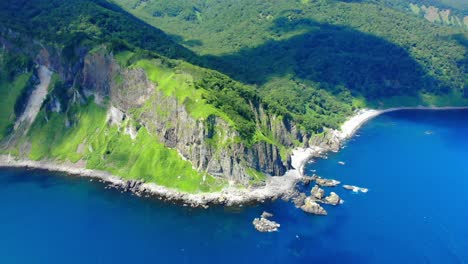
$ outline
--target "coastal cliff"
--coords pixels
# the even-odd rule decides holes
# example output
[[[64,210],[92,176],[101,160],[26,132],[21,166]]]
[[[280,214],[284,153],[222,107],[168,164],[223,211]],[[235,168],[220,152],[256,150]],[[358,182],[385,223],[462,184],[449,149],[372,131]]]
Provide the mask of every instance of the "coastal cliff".
[[[36,67],[31,69],[31,78],[37,80],[35,85],[28,87],[23,99],[17,103],[24,112],[31,103],[31,95],[41,84],[47,94],[34,103],[41,106],[35,109],[34,118],[28,122],[11,130],[2,142],[2,152],[23,159],[41,160],[110,172],[124,178],[136,178],[174,188],[185,185],[183,179],[188,178],[192,181],[201,181],[194,187],[181,187],[182,191],[196,192],[218,190],[227,184],[243,186],[261,186],[266,184],[270,176],[284,175],[291,168],[291,150],[295,147],[306,147],[320,139],[310,140],[310,134],[306,133],[289,119],[269,113],[261,102],[249,101],[250,111],[254,114],[255,132],[251,140],[244,140],[236,128],[237,124],[226,114],[206,102],[203,88],[195,87],[199,78],[205,74],[204,69],[161,57],[126,60],[122,60],[126,53],[116,54],[105,45],[89,50],[78,47],[73,50],[74,60],[63,58],[63,50],[37,43],[29,45],[24,55],[30,58]],[[182,166],[189,175],[175,175],[165,180],[160,178],[160,174],[142,169],[157,169],[165,165],[132,167],[132,163],[164,162],[166,154],[174,164]],[[140,155],[120,152],[118,147],[125,148],[122,142],[132,145],[132,151],[143,151],[147,138],[163,149],[144,159]],[[2,38],[5,53],[17,48],[11,42]],[[85,121],[93,116],[95,111],[106,118],[97,117],[83,128]],[[40,77],[41,69],[50,73],[47,81]],[[181,179],[179,184],[167,183],[174,177]],[[19,125],[22,112],[13,121]],[[325,139],[319,144],[329,144]],[[188,162],[190,168],[186,170]]]

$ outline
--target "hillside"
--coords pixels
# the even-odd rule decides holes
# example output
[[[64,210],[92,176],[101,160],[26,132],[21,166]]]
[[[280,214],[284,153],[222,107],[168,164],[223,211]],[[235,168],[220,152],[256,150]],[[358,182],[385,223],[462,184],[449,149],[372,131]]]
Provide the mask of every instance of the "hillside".
[[[197,58],[191,52],[173,42],[161,31],[146,25],[113,6],[101,1],[57,1],[28,1],[22,4],[2,2],[1,57],[1,88],[4,111],[2,115],[2,153],[24,158],[74,164],[91,169],[103,170],[128,179],[140,179],[188,192],[210,191],[218,190],[229,181],[247,186],[262,184],[266,175],[282,175],[289,168],[288,149],[307,141],[312,136],[290,119],[272,114],[253,87],[236,82],[215,71],[193,65],[177,58]]]
[[[0,2],[0,91],[2,112],[0,116],[0,151],[18,158],[54,162],[110,172],[126,179],[140,179],[190,193],[216,191],[228,185],[251,186],[263,185],[268,176],[283,175],[291,166],[291,150],[297,146],[326,145],[337,147],[330,129],[337,128],[357,109],[367,106],[386,107],[392,105],[468,105],[466,42],[466,33],[460,29],[431,24],[410,14],[377,3],[326,1],[182,1],[28,0],[18,1],[8,0]]]
[[[216,60],[210,66],[228,74],[235,79],[267,88],[267,94],[286,84],[293,86],[298,83],[310,89],[319,88],[336,95],[343,91],[349,92],[356,97],[362,96],[370,102],[397,95],[440,94],[453,93],[463,95],[466,82],[466,31],[459,29],[433,25],[410,14],[388,7],[384,4],[355,1],[205,1],[173,1],[169,3],[157,1],[117,1],[118,4],[136,16],[172,35],[174,40],[197,53]]]
[[[416,0],[381,0],[380,2],[390,7],[411,13],[430,22],[440,25],[443,25],[457,27],[468,30],[468,2],[457,0]]]

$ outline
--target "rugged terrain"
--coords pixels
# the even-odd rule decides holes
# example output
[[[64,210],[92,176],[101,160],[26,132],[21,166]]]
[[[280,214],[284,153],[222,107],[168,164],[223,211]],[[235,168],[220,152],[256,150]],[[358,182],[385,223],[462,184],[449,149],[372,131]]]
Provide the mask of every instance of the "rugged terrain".
[[[301,168],[291,157],[295,148],[305,148],[302,162],[316,150],[338,150],[342,139],[336,131],[347,118],[363,107],[413,106],[418,105],[468,105],[466,79],[466,33],[460,29],[433,24],[406,12],[379,3],[330,1],[229,1],[223,2],[195,1],[194,5],[185,1],[163,2],[151,1],[55,0],[46,2],[34,1],[3,1],[0,5],[0,151],[4,160],[50,168],[67,168],[83,172],[93,171],[147,184],[155,190],[178,190],[188,195],[231,189],[247,193],[256,188],[250,197],[265,197],[262,185],[276,189],[293,184],[301,175],[280,179],[288,170]],[[363,9],[367,10],[366,16],[355,16]]]

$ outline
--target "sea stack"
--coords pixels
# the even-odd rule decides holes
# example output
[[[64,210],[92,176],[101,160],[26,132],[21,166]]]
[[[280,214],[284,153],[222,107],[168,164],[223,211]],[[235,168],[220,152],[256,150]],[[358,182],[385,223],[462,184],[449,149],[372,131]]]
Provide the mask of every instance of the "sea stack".
[[[272,217],[274,215],[272,214],[267,212],[263,212],[260,218],[255,218],[252,223],[253,223],[254,227],[260,232],[276,232],[280,226],[281,225],[277,223],[266,218]]]
[[[310,197],[308,197],[305,199],[305,203],[300,208],[305,212],[317,215],[327,215],[327,214],[326,210],[322,207],[315,201]]]
[[[335,205],[335,206],[341,203],[342,203],[342,201],[340,197],[334,192],[331,192],[329,196],[328,196],[324,199],[325,203],[333,205]]]
[[[322,189],[317,185],[316,185],[312,188],[311,193],[312,197],[313,197],[319,200],[323,199],[325,195],[325,191]]]

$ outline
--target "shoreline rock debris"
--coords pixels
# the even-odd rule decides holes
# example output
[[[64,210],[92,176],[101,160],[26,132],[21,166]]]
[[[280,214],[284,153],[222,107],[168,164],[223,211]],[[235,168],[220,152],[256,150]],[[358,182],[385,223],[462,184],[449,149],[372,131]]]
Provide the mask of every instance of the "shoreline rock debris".
[[[336,205],[344,203],[343,202],[343,201],[335,192],[331,192],[329,196],[327,196],[324,200],[325,203],[336,206]]]
[[[281,225],[271,220],[267,219],[273,216],[273,214],[267,212],[263,212],[260,218],[255,218],[252,222],[256,230],[258,230],[260,232],[276,232],[280,226]]]
[[[304,202],[304,206],[303,204],[300,208],[305,212],[317,215],[327,215],[327,211],[322,207],[315,201],[310,197],[307,197]]]
[[[312,197],[320,200],[324,198],[325,194],[325,191],[317,185],[316,185],[312,188],[311,193]]]
[[[315,183],[322,187],[335,187],[342,183],[341,182],[336,180],[331,179],[317,178],[315,181],[317,182]]]

